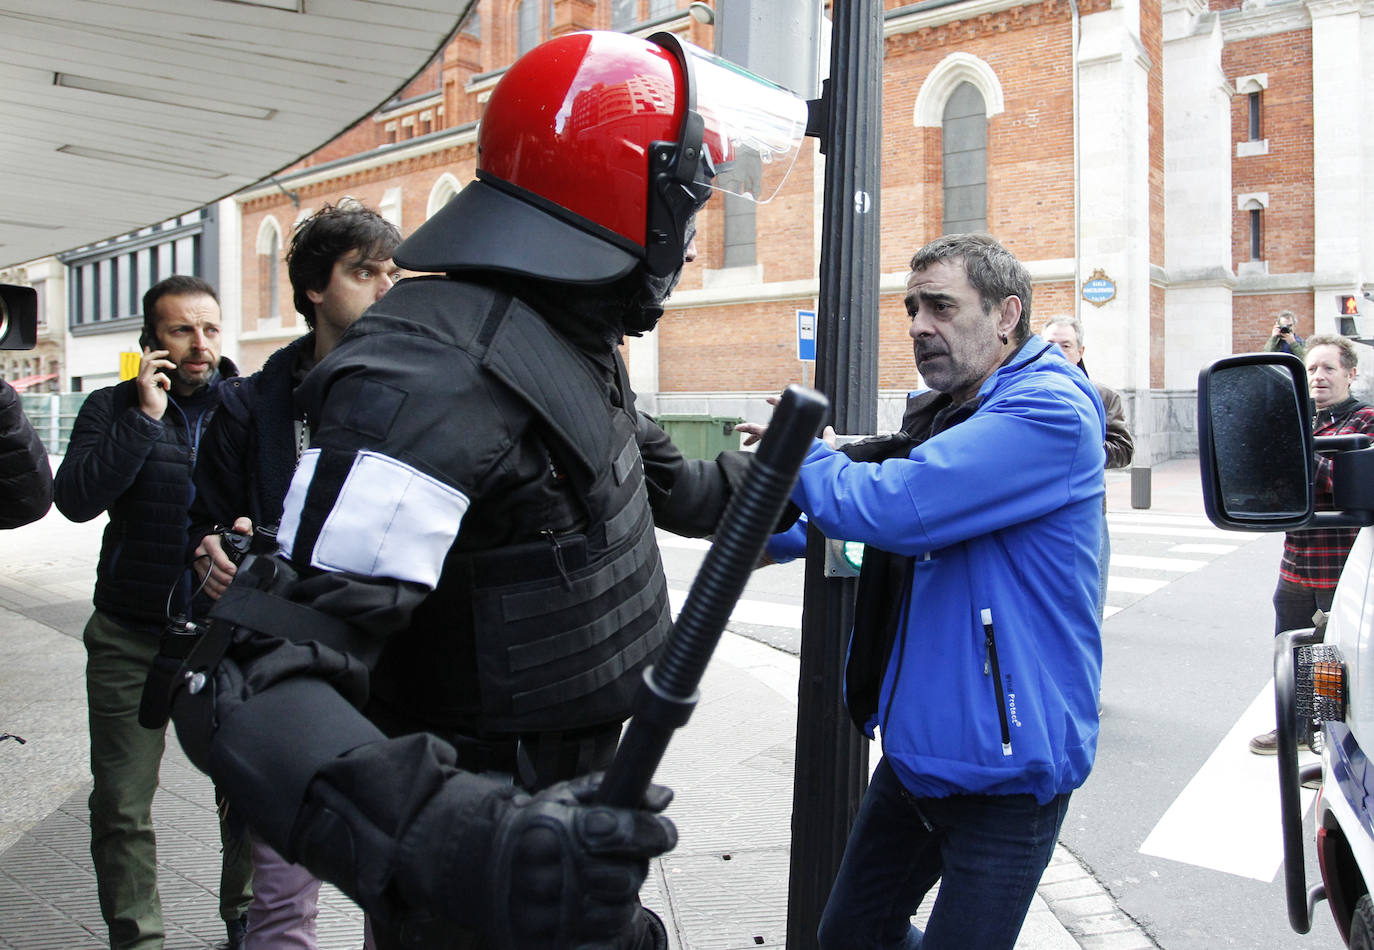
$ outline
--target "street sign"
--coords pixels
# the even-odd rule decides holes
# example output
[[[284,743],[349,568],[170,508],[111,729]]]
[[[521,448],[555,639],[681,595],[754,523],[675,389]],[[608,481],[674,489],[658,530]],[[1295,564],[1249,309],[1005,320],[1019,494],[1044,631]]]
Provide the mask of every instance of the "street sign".
[[[803,361],[815,362],[816,358],[816,311],[799,309],[795,312],[797,316],[797,328],[798,360]]]
[[[1102,269],[1094,269],[1090,278],[1083,283],[1081,293],[1084,300],[1097,307],[1103,306],[1115,297],[1117,289],[1115,281],[1106,275]]]

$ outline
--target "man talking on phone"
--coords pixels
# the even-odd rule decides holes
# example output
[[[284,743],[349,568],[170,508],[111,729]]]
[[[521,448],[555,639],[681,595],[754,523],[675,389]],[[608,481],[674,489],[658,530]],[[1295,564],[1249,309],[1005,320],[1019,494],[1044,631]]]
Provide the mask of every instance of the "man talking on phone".
[[[166,731],[143,728],[137,719],[143,685],[170,615],[204,616],[191,602],[190,576],[185,563],[187,511],[192,495],[192,474],[199,441],[218,403],[221,379],[238,374],[232,363],[220,356],[220,308],[214,289],[201,278],[174,274],[150,288],[144,296],[140,367],[136,378],[90,393],[77,416],[66,455],[53,480],[55,504],[68,519],[84,523],[108,511],[94,591],[94,611],[82,635],[88,653],[87,680],[93,786],[90,802],[93,859],[102,914],[108,928],[111,949],[161,950],[164,940],[151,813]],[[241,946],[252,869],[246,839],[230,834],[222,824],[223,860],[219,906],[231,949]]]

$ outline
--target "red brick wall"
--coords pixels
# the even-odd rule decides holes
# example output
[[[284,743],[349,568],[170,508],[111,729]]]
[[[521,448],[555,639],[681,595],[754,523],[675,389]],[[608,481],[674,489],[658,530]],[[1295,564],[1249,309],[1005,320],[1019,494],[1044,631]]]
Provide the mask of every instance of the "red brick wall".
[[[1262,253],[1270,274],[1309,273],[1314,267],[1312,80],[1311,36],[1308,31],[1295,31],[1229,43],[1223,53],[1223,67],[1228,80],[1259,73],[1268,74],[1268,87],[1261,95],[1262,134],[1269,144],[1268,154],[1235,158],[1233,146],[1232,175],[1233,194],[1268,192],[1270,206],[1262,214]],[[1278,310],[1292,308],[1310,333],[1312,304],[1310,295],[1264,295],[1237,298],[1233,307],[1235,348],[1241,352],[1259,347],[1250,342],[1266,340]],[[1233,200],[1233,258],[1237,266],[1250,259],[1250,221],[1248,212],[1236,208]],[[1249,96],[1239,93],[1232,98],[1232,142],[1248,140]]]
[[[1260,351],[1268,339],[1278,313],[1285,309],[1292,310],[1297,317],[1296,323],[1298,335],[1305,338],[1313,334],[1312,295],[1303,293],[1234,296],[1232,301],[1233,319],[1233,351],[1237,353]]]
[[[1038,333],[1049,318],[1055,316],[1072,316],[1075,311],[1075,288],[1072,281],[1036,283],[1032,285],[1031,328]]]
[[[717,308],[694,308],[667,312],[659,325],[658,334],[660,391],[671,392],[728,391],[775,391],[800,378],[801,365],[796,356],[796,309],[813,309],[810,297]]]
[[[1071,10],[1063,0],[1047,0],[892,37],[887,40],[884,72],[883,271],[903,270],[913,251],[941,233],[942,166],[939,128],[914,128],[914,107],[919,89],[931,71],[951,52],[962,51],[983,59],[996,72],[1004,93],[1005,111],[990,118],[988,129],[988,228],[1022,259],[1070,257],[1073,244],[1073,161]]]
[[[1314,265],[1312,86],[1310,32],[1297,31],[1229,44],[1223,53],[1223,65],[1228,79],[1258,73],[1268,73],[1269,86],[1261,95],[1262,134],[1269,142],[1269,154],[1232,158],[1233,193],[1268,192],[1270,203],[1263,215],[1263,255],[1271,273],[1310,272]],[[1236,263],[1249,260],[1249,213],[1234,208],[1233,252]],[[1241,142],[1248,138],[1249,96],[1238,93],[1232,100],[1232,141]]]
[[[916,96],[931,71],[951,51],[972,53],[989,63],[1001,81],[1006,110],[988,122],[989,226],[1023,261],[1073,256],[1073,146],[1070,0],[1047,0],[889,38],[885,43],[880,267],[886,273],[904,271],[912,252],[941,233],[941,134],[939,128],[916,128],[913,121]],[[660,378],[663,391],[772,391],[802,377],[795,355],[795,309],[814,305],[810,298],[670,311],[659,328]],[[808,141],[781,194],[757,210],[758,258],[767,281],[814,279],[816,275],[813,231],[815,183],[814,145]],[[482,0],[482,42],[461,36],[407,88],[407,94],[443,89],[443,124],[450,128],[477,119],[482,105],[466,87],[471,76],[508,65],[510,0]],[[302,207],[315,208],[349,194],[375,208],[388,188],[401,186],[406,233],[422,223],[430,189],[445,170],[466,184],[475,169],[472,145],[298,189]],[[1310,74],[1310,46],[1284,61],[1266,40],[1254,40],[1227,65],[1227,76],[1267,70],[1272,84],[1266,122],[1272,149],[1300,103],[1284,69]],[[876,342],[881,388],[907,388],[915,383],[906,319],[899,293],[882,298]],[[297,211],[283,195],[275,194],[248,203],[243,210],[245,331],[255,328],[261,278],[255,262],[257,230],[265,213],[274,212],[287,240]],[[1159,136],[1161,89],[1158,68],[1149,79],[1151,257],[1162,262],[1162,149]],[[685,270],[682,289],[700,289],[704,270],[722,266],[719,198],[699,214],[698,262]],[[369,116],[301,163],[311,165],[373,149],[383,142],[382,125]],[[555,0],[555,26],[608,26],[610,4],[588,0]],[[1032,322],[1037,328],[1049,314],[1072,312],[1077,289],[1068,281],[1035,285]],[[1153,61],[1160,64],[1160,0],[1144,0],[1141,28]],[[295,315],[283,266],[281,270],[283,325],[290,325]],[[1151,292],[1151,325],[1162,330],[1162,296]],[[1110,0],[1082,0],[1082,15],[1110,8]],[[691,39],[710,47],[710,28],[693,23]],[[1256,318],[1265,335],[1277,308],[1265,306]],[[1310,173],[1307,182],[1307,266],[1310,270]],[[1304,117],[1307,143],[1303,167],[1310,168],[1310,118]],[[1159,375],[1163,354],[1152,354],[1152,377]],[[889,10],[908,5],[907,0],[884,0]],[[1237,190],[1277,190],[1239,184]]]

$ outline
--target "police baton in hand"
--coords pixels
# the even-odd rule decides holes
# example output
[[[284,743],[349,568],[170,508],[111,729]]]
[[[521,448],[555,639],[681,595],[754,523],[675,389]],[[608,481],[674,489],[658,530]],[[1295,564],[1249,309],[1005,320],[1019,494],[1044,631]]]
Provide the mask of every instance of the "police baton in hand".
[[[781,515],[804,458],[823,421],[829,402],[817,391],[793,385],[784,392],[742,486],[734,494],[657,663],[646,670],[634,706],[634,713],[598,792],[598,801],[624,807],[637,807],[649,785],[674,730],[686,723],[698,699],[697,688],[726,624]]]

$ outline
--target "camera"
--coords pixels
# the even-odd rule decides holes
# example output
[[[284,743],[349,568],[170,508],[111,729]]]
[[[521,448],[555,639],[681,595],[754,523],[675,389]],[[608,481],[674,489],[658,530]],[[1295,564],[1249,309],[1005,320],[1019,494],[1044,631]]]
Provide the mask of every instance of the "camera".
[[[163,630],[158,651],[149,670],[141,697],[138,718],[140,725],[146,728],[156,729],[165,727],[170,717],[172,695],[178,683],[183,663],[205,631],[200,626],[179,614],[169,619]]]
[[[1279,333],[1282,335],[1287,335],[1292,332],[1292,328],[1285,326],[1279,326]]]
[[[37,346],[37,291],[31,287],[6,284],[0,284],[0,350],[28,350]]]
[[[228,528],[221,527],[218,532],[222,542],[223,553],[235,565],[241,564],[244,558],[250,551],[252,540],[251,535],[241,534]]]

